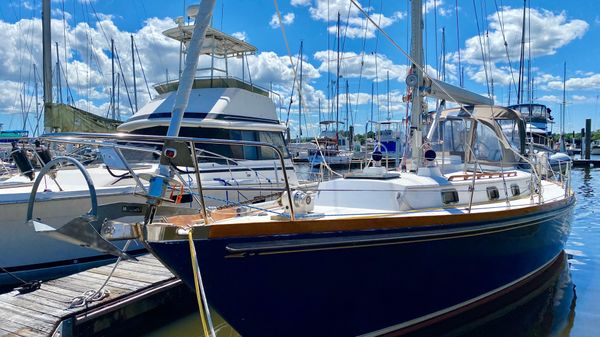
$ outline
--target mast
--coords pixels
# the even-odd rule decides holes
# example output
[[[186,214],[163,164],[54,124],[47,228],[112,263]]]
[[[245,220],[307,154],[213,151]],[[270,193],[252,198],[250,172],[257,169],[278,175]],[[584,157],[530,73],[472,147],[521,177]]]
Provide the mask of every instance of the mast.
[[[390,120],[391,120],[391,116],[390,101],[390,95],[389,78],[389,71],[387,71],[387,109],[388,114],[387,119]]]
[[[38,92],[37,71],[37,67],[35,63],[33,65],[34,73],[34,77],[33,75],[35,85],[34,87],[35,103],[36,121],[37,121],[33,136],[37,136],[36,135],[38,131],[40,118],[39,117],[39,111]]]
[[[411,45],[410,56],[414,62],[411,66],[411,74],[406,80],[412,84],[411,115],[410,121],[412,160],[411,170],[416,170],[421,157],[422,134],[421,123],[421,115],[423,107],[423,97],[420,90],[424,83],[421,68],[423,61],[423,40],[422,33],[423,29],[422,0],[412,0],[411,7]]]
[[[339,95],[340,63],[340,14],[338,11],[337,28],[337,54],[336,77],[336,149],[338,148],[338,144],[339,122]]]
[[[373,130],[373,122],[374,104],[374,99],[373,101],[374,93],[374,82],[372,82],[371,89],[371,96],[370,115],[370,121],[371,119],[370,128],[371,133]]]
[[[445,31],[445,27],[443,27],[442,30],[442,44],[441,48],[442,58],[442,63],[441,68],[442,70],[441,75],[441,80],[445,82],[446,80],[446,42]]]
[[[115,99],[116,111],[116,115],[119,120],[120,120],[120,77],[121,79],[120,74],[119,72],[116,77],[117,81],[117,85],[116,83],[117,89]]]
[[[60,69],[60,65],[59,52],[58,42],[55,43],[56,49],[56,54],[57,58],[56,65],[57,83],[57,88],[59,100],[60,103],[63,103],[61,82],[62,84],[60,73],[61,73]]]
[[[115,74],[114,53],[114,39],[111,39],[111,57],[112,77],[112,85],[111,100],[111,104],[112,120],[116,119],[115,100],[115,84],[116,86],[115,79]]]
[[[51,31],[50,0],[43,0],[42,9],[43,50],[43,82],[44,100],[45,110],[51,106],[53,100],[52,93],[52,67],[51,44]]]
[[[321,112],[321,102],[319,97],[318,99],[318,109],[319,119],[319,123],[322,119]]]
[[[525,65],[524,61],[525,53],[525,35],[526,13],[526,0],[524,0],[523,15],[522,25],[521,46],[520,56],[519,71],[518,87],[517,94],[517,104],[521,104],[523,100],[522,94],[523,88],[524,73],[525,69],[524,70]]]
[[[303,41],[301,41],[300,48],[300,63],[299,67],[300,71],[299,78],[299,86],[298,90],[299,102],[299,141],[302,136],[302,85],[303,61]]]
[[[566,61],[564,62],[563,77],[563,97],[561,113],[561,125],[560,146],[560,150],[561,152],[565,152],[566,150],[565,146],[564,133],[566,109]]]
[[[134,38],[132,34],[131,35],[131,53],[132,57],[133,77],[134,97],[135,106],[135,110],[138,111],[137,89],[136,80],[136,73],[134,47]]]
[[[345,119],[346,127],[346,131],[349,131],[349,89],[349,84],[347,79],[346,78],[345,84],[346,84],[345,88],[346,104],[346,112]]]

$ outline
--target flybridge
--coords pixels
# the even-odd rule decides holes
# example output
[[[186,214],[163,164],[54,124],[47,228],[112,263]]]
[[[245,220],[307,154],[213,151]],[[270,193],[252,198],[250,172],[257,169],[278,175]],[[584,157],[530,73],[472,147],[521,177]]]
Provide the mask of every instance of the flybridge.
[[[213,54],[221,56],[238,56],[255,54],[257,50],[256,47],[246,42],[224,33],[209,27],[207,30],[204,43],[201,50],[201,54]],[[180,26],[169,29],[163,32],[164,35],[175,40],[182,42],[187,45],[191,38],[194,26],[192,25],[180,25]]]

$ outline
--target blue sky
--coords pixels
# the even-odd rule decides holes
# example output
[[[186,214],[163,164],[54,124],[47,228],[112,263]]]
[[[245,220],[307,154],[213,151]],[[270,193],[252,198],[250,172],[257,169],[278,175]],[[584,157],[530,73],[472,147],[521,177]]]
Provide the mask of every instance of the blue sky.
[[[358,131],[364,130],[373,100],[376,120],[388,118],[387,75],[389,71],[390,115],[395,119],[405,117],[405,107],[400,98],[405,93],[406,57],[370,25],[365,28],[364,17],[351,6],[349,0],[278,0],[291,52],[296,63],[300,40],[304,41],[304,111],[308,111],[302,129],[316,132],[319,99],[324,119],[329,112],[327,82],[335,78],[336,18],[340,10],[343,51],[340,111],[345,116],[345,79],[348,83],[351,118]],[[67,77],[75,105],[104,115],[108,109],[110,80],[109,39],[114,38],[120,54],[124,77],[131,87],[132,77],[129,35],[134,34],[149,84],[165,80],[167,71],[172,79],[178,70],[178,45],[159,34],[164,30],[173,26],[175,18],[183,15],[185,7],[195,2],[175,0],[170,1],[146,0],[119,1],[52,0],[53,40],[58,42],[62,68]],[[551,106],[558,123],[562,90],[563,62],[567,62],[567,115],[565,122],[567,131],[583,128],[585,118],[592,118],[594,130],[600,128],[600,112],[597,107],[600,90],[600,64],[594,55],[599,55],[600,2],[589,0],[573,2],[532,0],[531,5],[531,49],[531,73],[534,80],[534,100]],[[442,43],[441,29],[445,30],[447,82],[458,84],[458,47],[461,51],[461,63],[466,88],[484,95],[488,94],[478,35],[478,25],[486,53],[488,78],[493,78],[495,103],[502,104],[516,101],[502,35],[506,37],[514,75],[517,76],[523,1],[477,0],[475,9],[472,1],[458,0],[458,22],[456,21],[456,0],[430,0],[425,2],[428,71],[435,76]],[[20,128],[23,123],[23,111],[29,111],[28,129],[35,124],[33,98],[32,64],[41,65],[41,0],[17,1],[9,0],[0,2],[0,41],[4,41],[0,51],[0,121],[6,128]],[[259,49],[257,55],[249,59],[250,72],[255,82],[266,87],[272,86],[282,97],[281,105],[287,110],[293,76],[278,20],[274,19],[275,8],[272,0],[218,0],[212,26],[245,39]],[[408,0],[361,0],[360,2],[402,48],[407,49]],[[297,134],[297,103],[290,113],[292,135]],[[124,88],[120,98],[123,116],[131,114]],[[138,88],[140,105],[150,99],[142,83]],[[231,70],[241,77],[239,62]],[[282,120],[287,120],[287,112],[282,110]],[[137,82],[142,82],[138,67]],[[372,82],[376,95],[371,96]],[[68,96],[65,88],[63,98]],[[457,23],[460,34],[457,38]]]

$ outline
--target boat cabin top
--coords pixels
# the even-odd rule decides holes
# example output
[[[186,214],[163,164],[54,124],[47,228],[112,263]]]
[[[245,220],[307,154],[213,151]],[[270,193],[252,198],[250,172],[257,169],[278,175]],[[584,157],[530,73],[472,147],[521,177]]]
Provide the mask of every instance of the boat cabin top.
[[[441,113],[439,122],[432,138],[432,149],[439,153],[437,157],[449,157],[460,158],[460,163],[500,167],[514,166],[520,162],[520,156],[525,153],[525,128],[524,123],[519,112],[514,110],[502,107],[478,105],[479,106],[467,106],[460,108],[447,109]]]

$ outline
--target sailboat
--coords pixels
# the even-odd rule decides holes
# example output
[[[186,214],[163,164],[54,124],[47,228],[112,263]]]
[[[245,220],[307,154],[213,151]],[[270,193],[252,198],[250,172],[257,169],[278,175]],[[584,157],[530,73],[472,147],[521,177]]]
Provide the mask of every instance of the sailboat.
[[[227,217],[200,205],[201,218],[180,223],[169,217],[156,218],[148,211],[143,225],[106,224],[107,239],[122,239],[135,233],[160,260],[196,292],[205,321],[210,322],[209,310],[215,310],[243,336],[310,336],[314,335],[371,336],[412,332],[472,309],[521,287],[562,261],[564,245],[568,235],[575,197],[570,187],[568,170],[556,180],[538,173],[539,162],[531,162],[532,171],[519,169],[524,157],[525,128],[519,111],[491,105],[488,99],[426,77],[422,71],[422,2],[413,0],[411,5],[412,29],[412,70],[407,82],[413,89],[411,97],[411,160],[406,162],[407,171],[389,171],[377,164],[343,178],[320,183],[315,190],[298,189],[286,183],[278,203],[254,204],[248,212]],[[431,143],[422,144],[422,127],[423,96],[436,92],[444,98],[461,102],[461,107],[442,111],[436,117]],[[161,170],[150,178],[146,207],[157,212],[166,206],[162,202],[169,179],[169,161],[185,159],[167,148],[162,153]],[[204,0],[197,16],[192,40],[201,46],[214,1]],[[179,109],[175,109],[165,144],[205,143],[211,139],[176,137],[180,124]],[[436,160],[437,156],[457,158],[463,164],[459,170],[443,174]],[[508,140],[505,125],[513,125],[512,134],[520,135],[517,143]],[[269,143],[240,142],[245,146],[272,147]],[[141,140],[131,136],[127,141],[130,147]],[[183,108],[186,103],[186,92],[179,92]],[[198,195],[202,199],[202,187],[198,186]],[[449,140],[436,143],[434,139]]]

